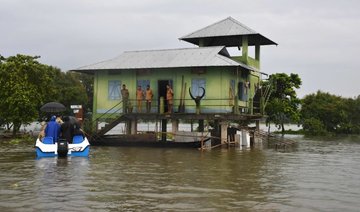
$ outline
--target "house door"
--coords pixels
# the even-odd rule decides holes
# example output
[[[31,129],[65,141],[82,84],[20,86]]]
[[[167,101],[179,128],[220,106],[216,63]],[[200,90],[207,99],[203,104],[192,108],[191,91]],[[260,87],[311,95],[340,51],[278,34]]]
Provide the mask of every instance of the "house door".
[[[158,80],[158,98],[159,96],[158,101],[158,112],[160,112],[160,97],[163,97],[165,101],[164,104],[164,111],[167,111],[168,109],[167,100],[166,102],[167,85],[170,85],[172,89],[173,87],[173,81],[171,80]]]

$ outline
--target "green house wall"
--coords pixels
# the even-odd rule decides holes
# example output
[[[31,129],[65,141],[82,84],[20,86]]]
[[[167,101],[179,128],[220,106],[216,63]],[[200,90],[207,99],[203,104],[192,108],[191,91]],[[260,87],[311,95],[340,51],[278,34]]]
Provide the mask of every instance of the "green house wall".
[[[95,72],[94,83],[94,117],[106,112],[121,101],[121,99],[113,100],[109,99],[108,89],[110,80],[117,80],[126,85],[130,93],[130,99],[135,108],[136,89],[137,87],[137,80],[149,80],[154,94],[152,108],[157,111],[159,95],[158,94],[158,80],[173,80],[174,102],[174,111],[176,111],[180,101],[182,78],[184,75],[184,81],[187,85],[186,89],[185,102],[186,112],[195,112],[195,103],[191,98],[188,91],[193,79],[205,79],[206,83],[206,95],[201,102],[201,112],[232,112],[234,101],[231,101],[229,92],[231,79],[235,81],[235,90],[237,90],[237,82],[243,82],[250,81],[250,86],[246,101],[237,101],[240,108],[248,108],[250,104],[248,100],[254,96],[255,88],[260,82],[260,77],[258,72],[251,72],[234,67],[209,67],[200,69],[205,71],[199,74],[199,68],[183,68],[161,69],[137,70],[99,70]],[[143,108],[145,107],[145,103],[143,103]]]

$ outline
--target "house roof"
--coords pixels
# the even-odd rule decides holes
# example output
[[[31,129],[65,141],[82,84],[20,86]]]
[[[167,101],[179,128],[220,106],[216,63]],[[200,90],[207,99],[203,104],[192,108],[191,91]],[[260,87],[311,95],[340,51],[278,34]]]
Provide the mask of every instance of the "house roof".
[[[240,66],[246,69],[256,71],[255,69],[244,64],[231,59],[229,54],[224,46],[217,46],[213,47],[202,47],[178,49],[157,50],[135,51],[131,51],[125,52],[121,55],[113,59],[108,60],[90,65],[84,66],[71,71],[90,73],[96,70],[115,70],[142,69],[165,68],[192,67],[202,67],[225,66]]]
[[[205,46],[225,46],[232,47],[241,46],[242,41],[242,37],[246,35],[248,36],[248,45],[251,46],[258,44],[263,45],[277,45],[277,44],[264,36],[241,23],[231,17],[225,19],[203,28],[178,39],[189,42],[196,45],[199,45],[199,40],[204,39]]]

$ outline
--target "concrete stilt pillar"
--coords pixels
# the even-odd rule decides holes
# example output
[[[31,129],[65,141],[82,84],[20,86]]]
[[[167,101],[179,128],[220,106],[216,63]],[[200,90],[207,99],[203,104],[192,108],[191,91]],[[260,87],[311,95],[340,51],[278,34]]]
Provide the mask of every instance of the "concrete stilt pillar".
[[[214,130],[216,133],[217,136],[219,132],[219,120],[214,120]]]
[[[199,125],[198,130],[200,132],[204,132],[204,121],[205,120],[202,119],[198,120]]]
[[[179,121],[177,120],[172,120],[172,132],[174,136],[174,140],[175,139],[175,135],[177,134],[179,126]]]
[[[126,135],[130,135],[131,133],[131,121],[126,121],[125,124],[125,131]]]
[[[220,123],[221,133],[221,144],[224,144],[227,140],[228,135],[227,134],[228,123],[226,122],[222,122]]]
[[[260,129],[260,120],[256,120],[256,131],[258,131],[259,133]]]
[[[131,120],[130,123],[131,123],[131,127],[130,132],[132,135],[137,134],[137,120],[135,119],[136,120]]]
[[[162,131],[161,137],[161,141],[166,142],[167,134],[166,136],[167,132],[167,121],[166,119],[162,119],[161,123]]]
[[[242,146],[246,147],[250,147],[250,136],[249,131],[248,131],[244,129],[242,129],[241,132],[242,136],[241,140],[242,144]]]

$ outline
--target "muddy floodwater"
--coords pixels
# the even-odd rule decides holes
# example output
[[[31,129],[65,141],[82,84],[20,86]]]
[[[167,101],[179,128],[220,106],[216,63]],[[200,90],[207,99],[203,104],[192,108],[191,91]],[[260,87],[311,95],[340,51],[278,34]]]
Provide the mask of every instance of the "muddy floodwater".
[[[295,135],[294,140],[298,141],[298,147],[283,153],[265,146],[246,150],[220,148],[202,152],[196,149],[173,149],[130,147],[92,147],[89,158],[67,158],[63,159],[51,158],[35,159],[34,143],[0,141],[0,211],[360,211],[360,138],[354,137],[310,140]]]

